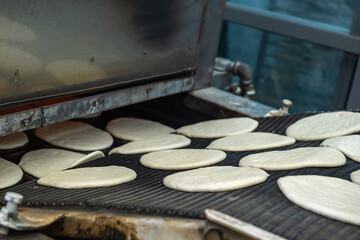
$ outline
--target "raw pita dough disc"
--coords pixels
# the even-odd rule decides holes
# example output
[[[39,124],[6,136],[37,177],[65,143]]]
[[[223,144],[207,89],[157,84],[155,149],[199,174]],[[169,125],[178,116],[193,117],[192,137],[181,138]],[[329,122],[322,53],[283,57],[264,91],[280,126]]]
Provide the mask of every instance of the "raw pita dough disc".
[[[118,138],[132,141],[134,140],[138,140],[159,135],[167,134],[171,133],[175,131],[175,129],[171,128],[160,123],[148,120],[141,119],[135,118],[129,118],[123,117],[112,120],[107,124],[106,129],[109,133]]]
[[[339,151],[335,149],[331,148],[311,147],[305,147],[288,150],[264,152],[256,154],[253,154],[246,156],[239,161],[239,166],[245,166],[259,168],[270,171],[287,170],[309,167],[336,167],[344,165],[346,163],[346,159],[344,155]]]
[[[353,224],[360,226],[360,185],[338,178],[325,176],[307,175],[301,176],[289,176],[283,177],[278,180],[278,186],[285,196],[292,202],[297,205],[315,213],[340,221]]]
[[[323,113],[304,118],[299,120],[293,124],[288,127],[286,131],[286,135],[293,137],[297,140],[302,141],[308,141],[323,140],[328,138],[350,134],[355,133],[360,131],[360,113],[349,112],[343,111],[339,111],[341,112]]]
[[[22,179],[23,173],[20,167],[13,163],[2,158],[0,158],[0,189],[6,188],[14,185],[20,181]]]
[[[214,192],[229,191],[247,187],[261,183],[265,181],[269,176],[264,170],[248,167],[219,166],[211,166],[213,167],[208,167],[179,172],[165,177],[163,181],[165,186],[177,190],[189,192]]]
[[[351,181],[355,183],[360,184],[360,170],[358,170],[353,172],[352,172],[350,176]]]
[[[181,135],[169,134],[165,134],[163,135],[159,135],[127,143],[119,147],[112,149],[109,153],[109,155],[114,153],[125,154],[135,154],[144,153],[163,150],[179,148],[188,146],[191,142],[191,140]]]
[[[354,160],[355,161],[360,162],[360,135],[350,135],[348,136],[337,137],[333,138],[327,139],[321,143],[321,146],[326,147],[332,147],[337,149],[344,153],[346,156]]]
[[[136,172],[131,169],[125,167],[113,166],[107,166],[105,167],[91,167],[74,169],[56,172],[47,175],[41,178],[37,182],[38,184],[53,187],[70,189],[89,188],[110,186],[117,185],[131,181],[137,177]]]
[[[140,160],[141,164],[147,167],[155,169],[166,170],[182,170],[203,167],[215,164],[225,159],[227,154],[218,150],[194,149],[177,149],[175,150],[168,150],[153,152],[143,155]]]
[[[104,156],[103,152],[97,151],[87,155],[66,150],[51,148],[47,149],[43,149],[30,151],[23,155],[20,161],[19,166],[26,172],[35,177],[40,178],[52,172],[60,171],[80,164],[86,162],[91,161]]]
[[[295,139],[293,138],[276,134],[264,132],[253,132],[249,133],[246,133],[238,135],[221,138],[213,141],[208,147],[210,149],[217,149],[225,151],[247,151],[260,150],[279,147],[291,145],[295,143]]]
[[[42,127],[44,128],[38,128],[34,130],[34,134],[41,139],[55,146],[61,147],[74,150],[83,151],[92,151],[104,149],[109,147],[113,144],[113,139],[110,134],[91,125],[85,123],[72,121],[65,121]]]
[[[200,138],[217,138],[227,136],[240,134],[250,132],[254,130],[258,126],[258,122],[253,119],[245,117],[239,117],[237,118],[233,118],[213,120],[201,122],[195,124],[184,126],[178,129],[177,128],[177,133],[182,134],[189,137]]]
[[[18,132],[20,133],[16,133],[9,135],[1,137],[0,138],[0,150],[13,149],[19,147],[21,147],[28,143],[28,139],[26,134],[22,132]]]

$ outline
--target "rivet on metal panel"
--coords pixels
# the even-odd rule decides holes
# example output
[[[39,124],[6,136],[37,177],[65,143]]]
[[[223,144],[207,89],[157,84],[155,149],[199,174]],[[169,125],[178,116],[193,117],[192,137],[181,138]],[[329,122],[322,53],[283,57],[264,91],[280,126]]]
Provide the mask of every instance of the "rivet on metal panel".
[[[94,63],[95,62],[95,58],[93,57],[92,56],[89,60],[90,63]]]
[[[146,55],[147,53],[147,51],[143,51],[143,55]]]
[[[93,106],[97,108],[98,108],[100,104],[99,101],[100,100],[97,100],[93,102]]]
[[[147,89],[146,87],[146,94],[150,94],[150,92],[154,89],[152,87],[148,87]]]
[[[30,120],[28,119],[24,119],[21,121],[21,125],[24,126],[28,126],[30,124]]]

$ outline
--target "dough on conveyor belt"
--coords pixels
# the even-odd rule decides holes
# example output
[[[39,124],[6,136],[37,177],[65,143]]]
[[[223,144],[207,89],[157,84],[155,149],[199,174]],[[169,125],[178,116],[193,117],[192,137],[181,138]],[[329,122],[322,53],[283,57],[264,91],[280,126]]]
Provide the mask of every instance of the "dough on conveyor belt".
[[[333,177],[312,175],[302,175],[298,176],[289,176],[283,177],[278,180],[278,185],[283,194],[292,202],[297,205],[315,213],[340,221],[353,224],[360,226],[360,185],[343,179]]]
[[[355,183],[360,184],[360,168],[359,170],[352,172],[350,176],[351,181]]]
[[[6,188],[16,184],[17,183],[22,179],[23,173],[20,167],[13,163],[9,161],[2,158],[0,158],[0,189]]]
[[[309,167],[336,167],[344,165],[346,163],[346,159],[344,155],[339,151],[335,149],[327,147],[305,147],[288,150],[264,152],[255,154],[251,154],[246,156],[240,160],[239,165],[242,166],[254,167],[259,168],[270,171],[287,170]]]
[[[38,184],[53,187],[60,188],[73,189],[86,188],[103,187],[117,185],[124,183],[129,182],[133,180],[137,177],[136,172],[131,169],[125,167],[115,166],[107,166],[105,167],[92,167],[80,168],[62,171],[55,172],[47,175],[43,177],[38,180]]]
[[[55,146],[61,147],[74,150],[83,151],[92,151],[104,149],[109,147],[113,144],[113,139],[109,133],[100,129],[96,128],[91,125],[82,122],[72,121],[64,121],[57,123],[53,124],[40,128],[34,129],[34,134],[39,138]]]
[[[114,153],[125,154],[135,154],[144,153],[163,150],[179,148],[188,146],[191,142],[191,140],[182,135],[172,134],[162,134],[164,135],[159,135],[127,143],[119,147],[112,149],[109,153],[109,155]]]
[[[128,140],[130,141],[143,139],[149,137],[171,133],[175,131],[175,129],[171,128],[160,123],[148,120],[136,118],[122,117],[121,118],[113,119],[107,124],[106,129],[110,134],[118,138]]]
[[[212,166],[210,167],[200,168],[176,173],[165,177],[163,181],[165,186],[177,190],[189,192],[216,192],[229,191],[247,187],[264,182],[270,176],[266,172],[260,169],[248,167],[219,166]]]
[[[143,155],[140,160],[140,163],[145,166],[150,168],[164,170],[181,170],[197,168],[212,165],[221,161],[226,158],[226,154],[222,151],[217,150],[195,149],[177,149],[173,150],[166,150],[153,152]]]
[[[40,178],[52,172],[60,171],[68,168],[76,166],[80,164],[94,160],[106,156],[100,151],[96,151],[89,154],[88,155],[70,151],[66,150],[51,148],[42,149],[30,151],[24,154],[21,159],[19,165],[24,171],[33,176]]]
[[[288,127],[286,131],[286,135],[293,137],[297,140],[302,141],[308,141],[323,140],[329,138],[360,132],[360,113],[343,111],[326,113],[317,114],[312,116],[306,117],[297,121],[293,124]]]
[[[28,143],[28,139],[26,134],[22,132],[18,132],[20,133],[16,133],[1,137],[0,138],[0,150],[13,149],[19,147],[21,147]]]
[[[246,133],[222,138],[215,140],[207,147],[210,149],[216,149],[226,151],[248,151],[268,149],[273,148],[291,145],[295,143],[295,139],[294,138],[276,134],[264,132],[249,132],[251,133]]]
[[[237,118],[233,118],[221,119],[205,121],[190,125],[184,126],[178,129],[177,128],[177,133],[182,134],[189,137],[200,138],[216,138],[240,134],[250,132],[256,129],[258,125],[258,121],[247,117],[239,117]]]
[[[342,152],[348,157],[355,161],[360,162],[360,135],[351,135],[347,136],[336,137],[328,139],[327,139],[321,143],[321,146],[326,147],[330,147],[335,148]]]

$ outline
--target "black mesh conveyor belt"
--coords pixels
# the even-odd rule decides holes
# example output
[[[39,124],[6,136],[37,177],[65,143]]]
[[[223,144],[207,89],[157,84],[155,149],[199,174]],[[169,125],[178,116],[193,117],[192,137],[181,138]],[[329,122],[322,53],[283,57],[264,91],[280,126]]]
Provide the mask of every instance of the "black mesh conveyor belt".
[[[168,189],[161,184],[164,177],[176,171],[166,171],[154,170],[143,167],[139,162],[140,155],[113,155],[82,165],[87,166],[121,165],[134,169],[139,176],[135,181],[118,186],[90,189],[68,190],[39,186],[33,181],[18,185],[0,192],[1,200],[7,191],[13,191],[24,195],[24,204],[31,206],[78,206],[117,209],[133,212],[199,218],[204,218],[204,208],[210,208],[215,209],[248,222],[289,239],[360,239],[360,227],[326,218],[303,209],[289,202],[282,194],[276,184],[277,179],[282,176],[312,174],[338,177],[349,180],[350,172],[360,169],[360,164],[348,159],[345,166],[336,168],[309,168],[287,171],[272,171],[267,181],[259,185],[239,190],[220,193],[187,193]],[[283,117],[265,118],[259,119],[260,125],[256,131],[263,131],[284,134],[288,125],[307,115],[302,114]],[[227,159],[217,165],[228,165],[237,166],[240,159],[250,152],[240,152],[234,153],[228,152]],[[192,139],[191,148],[204,148],[212,141],[209,139]],[[279,149],[289,149],[310,146],[319,146],[320,141],[313,142],[298,142],[291,146]]]

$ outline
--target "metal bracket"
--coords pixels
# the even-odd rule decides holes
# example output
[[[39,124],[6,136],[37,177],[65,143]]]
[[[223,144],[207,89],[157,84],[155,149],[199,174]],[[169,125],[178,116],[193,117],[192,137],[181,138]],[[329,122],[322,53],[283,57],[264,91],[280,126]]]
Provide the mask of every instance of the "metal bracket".
[[[280,108],[279,110],[275,110],[269,111],[266,115],[265,113],[265,117],[282,116],[288,115],[288,111],[291,105],[292,105],[292,101],[291,101],[287,99],[283,99],[282,104],[283,104],[282,108]]]
[[[250,224],[225,214],[211,209],[205,209],[206,222],[204,230],[203,240],[239,240],[237,239],[246,240],[260,239],[273,240],[286,240],[279,236]]]
[[[12,192],[7,192],[5,196],[6,204],[1,210],[0,215],[0,235],[8,235],[10,229],[17,230],[17,231],[34,230],[43,228],[47,226],[61,218],[63,216],[60,214],[46,218],[37,218],[36,216],[30,217],[25,217],[18,213],[17,205],[23,201],[23,196],[19,194]]]

